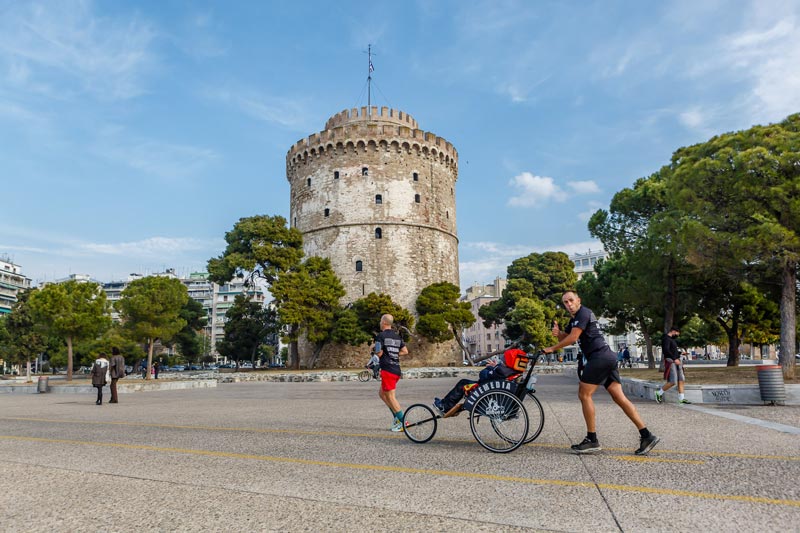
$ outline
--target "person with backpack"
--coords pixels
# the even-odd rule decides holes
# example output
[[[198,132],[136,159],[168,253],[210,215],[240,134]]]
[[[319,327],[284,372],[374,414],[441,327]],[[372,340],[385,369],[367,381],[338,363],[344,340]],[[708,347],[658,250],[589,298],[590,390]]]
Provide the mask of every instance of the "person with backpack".
[[[102,405],[102,389],[109,380],[109,362],[106,358],[106,354],[101,352],[98,358],[95,362],[90,373],[93,387],[97,388],[97,396],[96,405]]]
[[[111,386],[110,384],[111,399],[108,403],[118,403],[117,385],[117,381],[125,376],[125,363],[124,358],[117,347],[112,347],[112,356],[109,364],[110,370]]]

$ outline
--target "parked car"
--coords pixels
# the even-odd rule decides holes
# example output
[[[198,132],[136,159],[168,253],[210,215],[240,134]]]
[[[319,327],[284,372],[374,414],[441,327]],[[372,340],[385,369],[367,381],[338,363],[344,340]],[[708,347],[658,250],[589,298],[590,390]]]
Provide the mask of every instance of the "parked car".
[[[218,370],[219,366],[215,364],[211,364],[206,367],[207,370]]]
[[[195,364],[190,364],[189,366],[188,364],[187,370],[193,370],[191,371],[201,370],[201,368],[199,365]]]
[[[187,370],[185,369],[187,368],[183,365],[175,365],[169,368],[170,371],[175,371],[179,372]]]

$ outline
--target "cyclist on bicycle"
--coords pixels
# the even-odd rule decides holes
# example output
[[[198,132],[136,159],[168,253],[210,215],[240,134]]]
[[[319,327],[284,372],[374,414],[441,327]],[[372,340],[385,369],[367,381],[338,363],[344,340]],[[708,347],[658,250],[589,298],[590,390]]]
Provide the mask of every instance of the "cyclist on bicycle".
[[[372,353],[371,357],[366,367],[367,368],[373,371],[373,379],[377,380],[379,379],[380,369],[380,359],[376,353]]]

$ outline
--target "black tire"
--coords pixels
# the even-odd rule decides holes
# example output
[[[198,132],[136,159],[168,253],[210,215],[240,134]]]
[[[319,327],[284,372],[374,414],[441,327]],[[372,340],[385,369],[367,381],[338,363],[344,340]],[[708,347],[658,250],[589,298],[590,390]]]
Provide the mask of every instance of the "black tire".
[[[358,377],[359,381],[364,382],[368,382],[371,378],[373,373],[369,370],[362,370],[358,375]]]
[[[528,391],[523,398],[523,404],[526,410],[528,417],[528,432],[523,444],[527,444],[535,440],[540,435],[544,425],[545,415],[541,404],[532,391]]]
[[[486,393],[476,401],[470,415],[470,426],[474,437],[485,449],[497,453],[508,453],[516,449],[524,443],[528,430],[528,417],[524,406],[515,395],[503,390],[495,390]]]
[[[425,443],[431,440],[436,433],[438,422],[438,417],[431,408],[423,404],[415,404],[410,406],[405,410],[403,420],[405,435],[413,442],[419,444]]]

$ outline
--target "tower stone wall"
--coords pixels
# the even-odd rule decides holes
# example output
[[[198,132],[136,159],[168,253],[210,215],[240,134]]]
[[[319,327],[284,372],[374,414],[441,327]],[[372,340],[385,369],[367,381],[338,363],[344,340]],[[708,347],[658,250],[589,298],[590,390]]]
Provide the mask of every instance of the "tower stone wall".
[[[299,141],[286,153],[287,177],[291,189],[290,224],[302,232],[306,256],[328,257],[347,292],[343,303],[349,303],[373,292],[389,294],[396,303],[414,312],[416,298],[424,287],[443,280],[459,285],[455,192],[458,169],[458,155],[452,144],[441,137],[419,129],[416,120],[404,112],[387,108],[363,108],[341,111],[329,119],[324,130]],[[440,350],[452,361],[453,346],[438,345]],[[436,358],[434,354],[418,354],[424,359]]]

